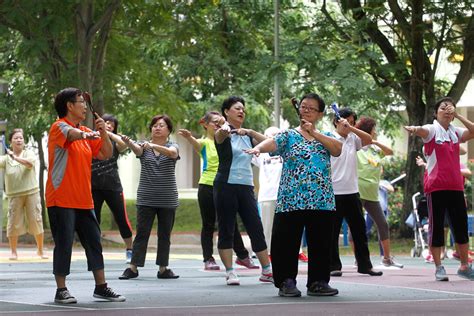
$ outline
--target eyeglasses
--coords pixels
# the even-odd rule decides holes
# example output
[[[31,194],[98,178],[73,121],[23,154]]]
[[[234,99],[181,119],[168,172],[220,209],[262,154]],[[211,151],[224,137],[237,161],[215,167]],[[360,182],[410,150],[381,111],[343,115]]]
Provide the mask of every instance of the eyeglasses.
[[[84,104],[87,102],[83,100],[76,100],[71,102],[76,103],[80,103]]]
[[[300,110],[305,111],[312,112],[310,113],[320,112],[319,109],[311,107],[306,107],[308,106],[301,105],[300,108]]]
[[[246,111],[244,107],[243,107],[235,106],[237,107],[233,107],[231,108],[239,112],[242,111],[244,113],[246,113]]]

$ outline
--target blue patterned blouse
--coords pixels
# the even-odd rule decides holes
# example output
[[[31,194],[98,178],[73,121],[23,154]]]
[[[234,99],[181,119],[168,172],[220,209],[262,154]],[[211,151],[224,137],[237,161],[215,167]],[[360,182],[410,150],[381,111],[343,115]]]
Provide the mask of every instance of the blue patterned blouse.
[[[276,213],[298,210],[318,210],[335,211],[335,201],[332,184],[331,175],[331,171],[330,152],[318,141],[314,140],[310,141],[305,139],[299,132],[294,129],[290,129],[277,134],[274,138],[278,149],[272,154],[279,155],[283,158],[283,169],[277,199]],[[325,132],[324,135],[333,136],[329,133]]]

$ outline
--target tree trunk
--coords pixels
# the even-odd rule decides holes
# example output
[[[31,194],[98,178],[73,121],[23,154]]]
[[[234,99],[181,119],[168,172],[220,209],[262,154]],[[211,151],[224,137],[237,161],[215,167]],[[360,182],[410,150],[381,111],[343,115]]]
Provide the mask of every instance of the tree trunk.
[[[47,216],[46,215],[45,193],[44,182],[44,171],[46,171],[47,170],[45,162],[43,146],[42,145],[42,140],[43,134],[41,133],[37,133],[33,134],[33,136],[34,141],[38,144],[38,150],[40,166],[39,167],[39,183],[40,193],[42,212],[43,225],[45,228],[49,226],[45,220]]]

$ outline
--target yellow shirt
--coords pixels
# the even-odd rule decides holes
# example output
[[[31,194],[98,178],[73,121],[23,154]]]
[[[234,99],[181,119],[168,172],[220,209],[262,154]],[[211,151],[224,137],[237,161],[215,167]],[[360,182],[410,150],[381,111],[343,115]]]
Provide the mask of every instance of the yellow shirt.
[[[5,173],[5,191],[8,198],[31,194],[39,192],[39,187],[35,170],[36,157],[34,153],[28,150],[23,150],[20,157],[29,161],[34,165],[31,169],[14,160],[9,155],[0,156],[0,169],[4,169]]]

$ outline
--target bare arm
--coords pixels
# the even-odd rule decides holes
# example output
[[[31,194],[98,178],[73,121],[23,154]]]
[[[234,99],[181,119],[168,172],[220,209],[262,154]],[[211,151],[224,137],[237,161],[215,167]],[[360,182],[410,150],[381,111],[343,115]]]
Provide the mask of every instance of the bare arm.
[[[329,151],[332,156],[336,157],[340,156],[340,155],[342,151],[342,142],[332,137],[327,136],[317,131],[314,130],[309,133],[313,137],[323,145]]]
[[[144,149],[149,148],[150,148],[164,155],[173,159],[177,159],[178,157],[178,151],[176,147],[168,147],[156,144],[150,143],[149,142],[144,144]]]
[[[305,130],[308,133],[323,145],[329,151],[332,156],[337,157],[341,154],[342,148],[342,142],[332,137],[327,136],[315,130],[314,125],[306,120],[302,119],[301,122],[301,129]],[[347,125],[347,127],[351,127],[349,123],[345,119],[341,119],[340,122],[344,124],[344,120]],[[371,138],[369,134],[370,140]]]
[[[115,142],[117,150],[121,153],[125,151],[128,147],[127,146],[123,141],[120,136],[115,134],[111,132],[107,132],[111,140]]]
[[[461,171],[461,175],[466,178],[467,178],[472,176],[472,173],[470,169],[468,168],[463,168],[459,171]]]
[[[389,147],[375,140],[373,140],[372,143],[381,149],[385,156],[388,156],[393,155],[393,150]]]
[[[257,156],[261,153],[263,153],[274,152],[277,148],[275,140],[272,138],[266,138],[265,140],[261,142],[253,148],[247,149],[243,151],[249,154],[253,154]]]
[[[406,130],[413,136],[418,136],[422,138],[427,138],[429,134],[429,130],[421,126],[404,126],[405,130]]]
[[[7,154],[9,155],[12,160],[16,161],[21,164],[28,168],[29,169],[33,168],[34,165],[33,164],[30,160],[15,156],[13,152],[9,149],[7,149]]]
[[[125,135],[122,135],[121,138],[123,141],[127,146],[129,148],[133,151],[136,156],[142,156],[143,152],[143,147],[132,141],[131,138]]]
[[[268,138],[264,136],[264,135],[255,131],[251,129],[247,129],[241,128],[237,130],[237,134],[242,135],[247,135],[251,137],[252,137],[253,143],[254,146],[260,143],[266,139]]]
[[[474,138],[474,123],[469,120],[463,116],[455,112],[455,117],[462,122],[467,129],[468,130],[464,132],[461,138],[461,142],[465,142],[469,140]]]
[[[93,113],[96,115],[96,119],[95,123],[96,127],[99,131],[100,137],[102,140],[102,145],[98,154],[96,158],[100,160],[103,160],[111,158],[113,154],[113,148],[112,143],[106,129],[105,125],[105,121],[96,113]]]
[[[221,128],[216,131],[215,136],[215,140],[217,144],[222,144],[227,137],[229,137],[230,133],[230,127],[223,125]]]
[[[195,137],[193,137],[190,131],[185,129],[180,129],[178,132],[179,135],[183,137],[193,146],[194,149],[198,154],[201,150],[201,145],[197,140]]]
[[[357,135],[361,140],[362,146],[364,146],[368,145],[372,143],[372,139],[371,135],[361,130],[350,125],[349,126],[350,131]]]

